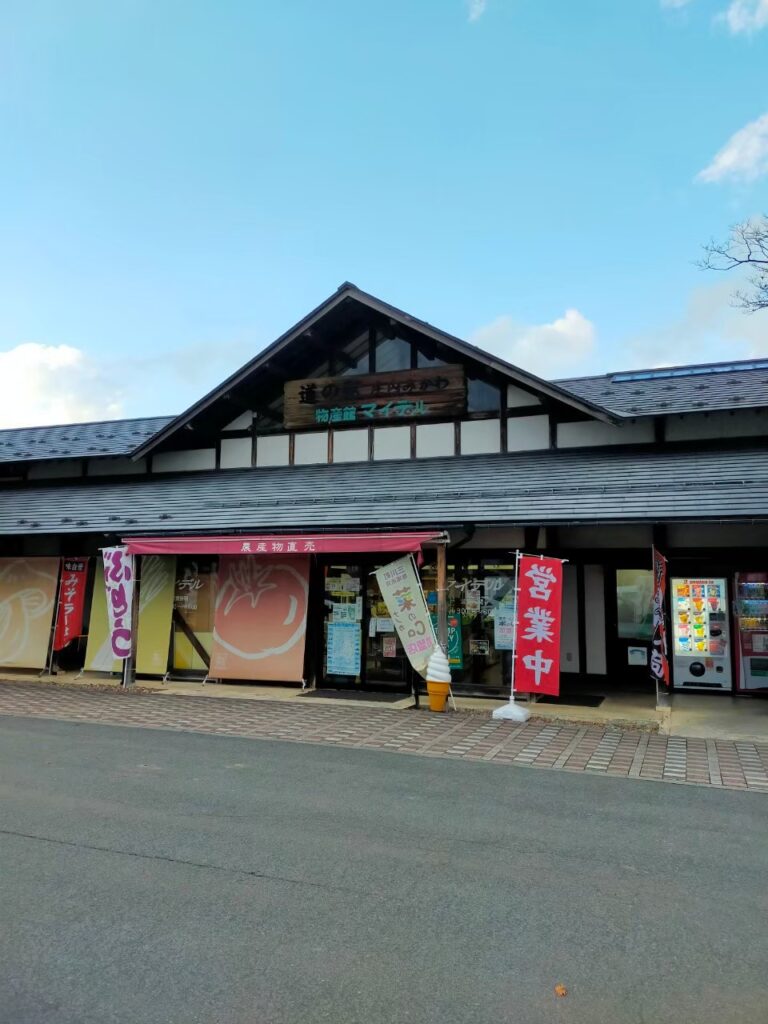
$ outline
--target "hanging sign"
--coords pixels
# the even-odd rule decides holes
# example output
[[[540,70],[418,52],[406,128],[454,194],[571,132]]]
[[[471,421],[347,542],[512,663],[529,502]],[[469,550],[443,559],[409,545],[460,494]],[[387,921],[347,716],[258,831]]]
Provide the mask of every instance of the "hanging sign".
[[[82,634],[85,597],[89,558],[64,559],[60,582],[58,611],[53,646],[53,651],[59,651]]]
[[[59,558],[7,557],[0,559],[0,664],[20,668],[42,668],[46,665],[55,601],[56,586],[59,570]]]
[[[425,598],[412,557],[404,556],[375,571],[381,593],[395,628],[412,666],[420,674],[425,675],[428,661],[437,644]]]
[[[134,573],[133,556],[128,554],[126,547],[117,546],[102,549],[106,590],[110,642],[112,654],[115,658],[123,660],[131,656],[133,638],[132,605],[134,582]]]
[[[285,382],[284,388],[284,424],[286,428],[363,424],[374,422],[448,417],[462,413],[466,406],[466,383],[463,365],[447,365],[383,373],[317,378]]]
[[[210,673],[213,678],[260,681],[299,682],[303,680],[309,585],[309,558],[255,559],[245,556],[223,556],[219,561],[215,604],[213,644]]]
[[[650,666],[651,676],[656,683],[669,687],[670,683],[670,676],[667,649],[667,640],[665,616],[665,604],[667,580],[667,561],[654,547],[652,551],[653,557],[653,597],[652,601],[653,617],[653,636],[651,648]]]
[[[559,696],[560,641],[562,598],[563,563],[560,559],[522,555],[519,560],[518,575],[518,618],[516,647],[517,659],[514,687],[516,691]]]

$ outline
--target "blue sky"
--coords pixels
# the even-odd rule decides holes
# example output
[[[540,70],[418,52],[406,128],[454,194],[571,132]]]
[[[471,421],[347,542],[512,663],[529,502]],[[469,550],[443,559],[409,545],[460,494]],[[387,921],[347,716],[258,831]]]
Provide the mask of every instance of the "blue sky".
[[[550,377],[657,364],[768,354],[768,314],[750,318],[729,308],[729,281],[696,269],[701,243],[768,207],[768,0],[272,0],[5,0],[0,9],[0,373],[7,387],[0,425],[179,411],[292,324],[346,279],[413,313]]]

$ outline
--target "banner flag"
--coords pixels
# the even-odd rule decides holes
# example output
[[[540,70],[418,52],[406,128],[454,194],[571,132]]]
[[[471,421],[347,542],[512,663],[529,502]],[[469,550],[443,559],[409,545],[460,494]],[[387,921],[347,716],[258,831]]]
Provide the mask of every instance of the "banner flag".
[[[85,662],[84,667],[85,671],[116,673],[121,670],[122,662],[113,656],[110,640],[106,588],[103,584],[104,574],[103,558],[99,554],[95,568],[88,625]]]
[[[20,668],[43,669],[47,661],[59,568],[59,557],[6,557],[0,559],[0,664]]]
[[[516,649],[517,664],[515,670],[514,691],[559,696],[560,644],[562,605],[563,561],[557,558],[524,555],[519,558],[518,579],[518,605]]]
[[[669,688],[670,682],[665,611],[667,580],[667,561],[654,547],[652,551],[653,563],[653,598],[652,602],[653,616],[653,637],[651,646],[650,667],[652,680]]]
[[[103,548],[104,574],[106,592],[110,642],[112,654],[115,658],[123,660],[131,656],[133,639],[132,606],[134,583],[134,573],[133,556],[127,554],[127,548],[120,546]]]
[[[89,558],[65,558],[63,562],[60,583],[58,609],[54,636],[53,651],[60,651],[72,641],[81,635],[83,626],[85,598],[89,562]]]
[[[425,677],[428,661],[437,644],[426,601],[412,557],[404,556],[376,570],[375,573],[382,596],[410,662],[418,673]]]
[[[272,681],[302,682],[304,673],[304,656],[309,584],[309,557],[288,559],[257,559],[245,556],[222,556],[219,563],[214,614],[214,632],[210,674],[212,678]]]
[[[168,665],[176,571],[176,556],[144,555],[141,560],[136,662],[136,673],[143,675],[165,675]]]

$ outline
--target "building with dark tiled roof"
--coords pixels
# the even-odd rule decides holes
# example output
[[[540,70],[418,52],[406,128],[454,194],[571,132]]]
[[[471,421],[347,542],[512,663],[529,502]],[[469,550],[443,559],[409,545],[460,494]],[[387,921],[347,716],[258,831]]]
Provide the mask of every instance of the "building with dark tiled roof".
[[[562,701],[634,688],[654,699],[651,549],[666,557],[669,658],[675,689],[755,694],[768,693],[768,359],[662,368],[550,381],[535,376],[347,284],[238,371],[179,416],[0,431],[0,598],[19,620],[13,630],[0,631],[0,664],[31,669],[49,656],[41,647],[57,616],[51,590],[71,560],[85,560],[88,589],[83,627],[56,655],[62,665],[108,674],[121,668],[109,651],[100,549],[126,542],[137,557],[139,584],[136,670],[141,674],[300,682],[321,688],[410,689],[416,678],[371,572],[401,550],[419,553],[427,602],[451,646],[454,687],[459,693],[497,695],[509,688],[512,655],[502,623],[514,607],[516,551],[563,559],[563,609],[559,656]],[[19,654],[18,632],[39,637],[33,653]]]

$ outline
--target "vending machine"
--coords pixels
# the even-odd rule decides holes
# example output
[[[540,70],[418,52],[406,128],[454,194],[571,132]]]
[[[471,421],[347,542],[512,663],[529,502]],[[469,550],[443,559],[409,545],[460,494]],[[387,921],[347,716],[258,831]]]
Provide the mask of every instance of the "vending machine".
[[[738,573],[735,578],[735,598],[734,602],[738,643],[736,674],[736,690],[741,691],[753,691],[768,690],[768,573]]]
[[[673,631],[673,666],[674,688],[689,690],[731,690],[732,684],[729,626],[728,591],[726,579],[700,578],[672,578],[671,583],[671,595],[670,606]]]

